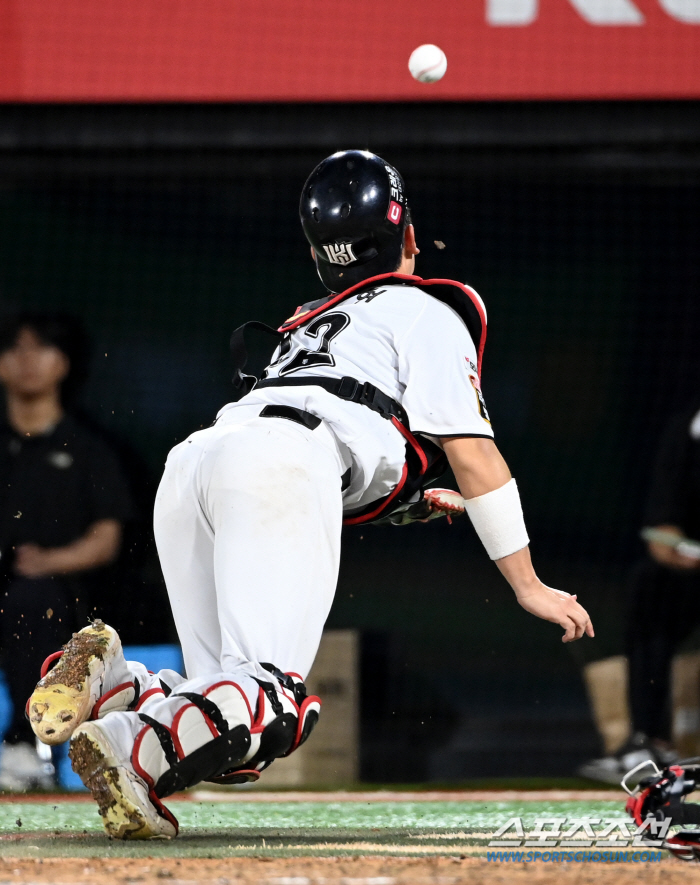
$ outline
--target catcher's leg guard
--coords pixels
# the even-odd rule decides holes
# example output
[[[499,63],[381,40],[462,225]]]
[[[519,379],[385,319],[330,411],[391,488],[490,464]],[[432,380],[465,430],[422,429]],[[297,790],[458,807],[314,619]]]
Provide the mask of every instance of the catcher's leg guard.
[[[53,745],[67,741],[78,726],[92,715],[97,703],[103,708],[103,714],[112,709],[126,709],[138,699],[139,687],[137,681],[133,680],[123,657],[120,639],[116,631],[98,619],[74,635],[62,650],[49,657],[42,667],[41,678],[27,704],[27,713],[32,729],[42,742]],[[55,667],[48,668],[57,659]]]
[[[128,763],[120,758],[116,743],[110,740],[107,723],[85,723],[76,730],[71,741],[70,754],[72,766],[96,800],[106,833],[112,838],[130,839],[172,838],[178,834],[177,820],[162,804],[149,795],[149,788]]]
[[[153,802],[203,781],[238,783],[257,779],[262,771],[276,758],[289,754],[305,741],[319,717],[321,699],[308,695],[300,678],[282,673],[269,665],[262,665],[272,673],[274,681],[257,680],[259,688],[256,709],[254,713],[245,693],[236,682],[225,680],[214,683],[200,693],[177,691],[170,696],[167,706],[170,721],[168,725],[160,710],[153,710],[153,716],[138,714],[145,725],[136,738],[132,755],[133,770],[148,784]],[[172,701],[180,701],[173,715]]]
[[[306,741],[319,719],[321,706],[320,697],[307,695],[306,686],[297,674],[285,674],[270,664],[260,665],[273,675],[275,683],[258,680],[259,688],[257,706],[250,730],[251,736],[251,746],[242,764],[221,774],[206,778],[209,782],[237,784],[258,780],[261,772],[277,758],[289,755]]]

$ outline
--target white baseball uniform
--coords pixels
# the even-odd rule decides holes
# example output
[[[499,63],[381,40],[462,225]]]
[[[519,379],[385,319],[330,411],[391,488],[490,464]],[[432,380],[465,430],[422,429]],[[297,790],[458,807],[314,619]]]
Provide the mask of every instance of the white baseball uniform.
[[[187,756],[186,744],[199,747],[213,739],[212,723],[191,699],[225,695],[218,708],[231,711],[244,695],[248,709],[242,718],[257,742],[264,727],[254,722],[256,708],[272,717],[257,680],[271,680],[261,661],[305,679],[313,662],[337,584],[343,514],[388,495],[400,480],[406,459],[405,439],[395,425],[363,404],[345,401],[319,386],[259,388],[221,410],[213,427],[196,432],[170,452],[156,499],[155,530],[158,551],[185,660],[186,676],[182,680],[171,673],[163,680],[174,692],[166,697],[157,675],[144,682],[143,670],[129,665],[149,697],[134,712],[111,712],[103,722],[116,746],[150,784],[172,765],[163,752],[172,737],[177,754]],[[412,431],[431,436],[493,436],[479,386],[476,346],[456,311],[417,287],[392,283],[351,296],[289,334],[275,353],[266,378],[349,377],[371,384],[399,403],[408,414]],[[270,405],[294,407],[320,419],[313,428],[286,418],[260,415]],[[289,693],[280,687],[277,698],[289,706]],[[229,729],[239,714],[225,713]]]
[[[249,662],[270,661],[283,670],[308,675],[334,595],[338,571],[342,510],[356,508],[388,494],[398,481],[405,461],[405,440],[391,423],[363,405],[342,400],[317,386],[257,389],[221,410],[213,427],[195,433],[171,451],[155,503],[155,528],[157,545],[189,677],[230,671]],[[434,436],[494,436],[480,399],[476,347],[460,317],[449,307],[414,286],[389,285],[351,298],[291,334],[290,345],[276,351],[266,377],[349,376],[372,383],[405,407],[412,431]],[[292,405],[323,420],[315,431],[285,419],[259,417],[266,404]],[[351,468],[350,486],[341,494],[340,477]]]

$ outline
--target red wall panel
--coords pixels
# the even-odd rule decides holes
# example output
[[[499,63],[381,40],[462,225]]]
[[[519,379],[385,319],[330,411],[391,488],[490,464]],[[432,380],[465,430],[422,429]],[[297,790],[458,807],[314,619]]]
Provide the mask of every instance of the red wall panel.
[[[265,100],[431,100],[546,98],[625,98],[700,97],[700,0],[538,0],[536,18],[528,25],[495,26],[487,21],[487,0],[333,0],[21,0],[0,0],[0,100],[40,101]],[[426,86],[413,81],[406,68],[410,51],[425,41],[439,44],[448,56],[448,72],[440,83]],[[604,11],[618,3],[632,3],[642,21],[636,25],[591,24],[581,13],[579,4]],[[690,11],[685,22],[667,12],[669,2]]]

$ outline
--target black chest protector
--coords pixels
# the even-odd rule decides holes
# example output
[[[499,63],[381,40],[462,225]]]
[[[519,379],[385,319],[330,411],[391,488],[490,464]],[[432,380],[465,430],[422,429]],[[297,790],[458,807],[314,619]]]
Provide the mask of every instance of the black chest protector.
[[[281,339],[346,299],[382,285],[406,285],[420,289],[455,310],[466,326],[477,348],[477,367],[480,375],[486,332],[486,320],[483,307],[476,293],[468,287],[455,281],[438,279],[424,280],[420,277],[400,274],[385,274],[370,278],[339,294],[303,305],[276,330],[262,323],[249,322],[235,330],[231,338],[231,349],[234,365],[234,385],[244,394],[254,389],[291,386],[319,386],[342,399],[368,407],[392,423],[405,439],[406,457],[401,478],[391,493],[378,500],[345,514],[344,523],[351,525],[379,521],[421,499],[425,488],[447,469],[447,460],[441,448],[423,435],[411,433],[407,414],[401,405],[369,382],[361,382],[351,377],[335,378],[309,375],[291,378],[258,378],[241,373],[247,361],[245,334],[247,329],[258,329],[272,334]]]

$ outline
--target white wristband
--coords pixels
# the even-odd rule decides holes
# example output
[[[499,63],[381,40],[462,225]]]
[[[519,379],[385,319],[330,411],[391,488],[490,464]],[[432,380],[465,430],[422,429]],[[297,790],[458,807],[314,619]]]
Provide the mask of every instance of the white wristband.
[[[511,479],[507,484],[500,488],[478,497],[466,500],[466,511],[487,553],[492,560],[500,559],[526,547],[530,543],[525,526],[520,498],[515,479]]]

